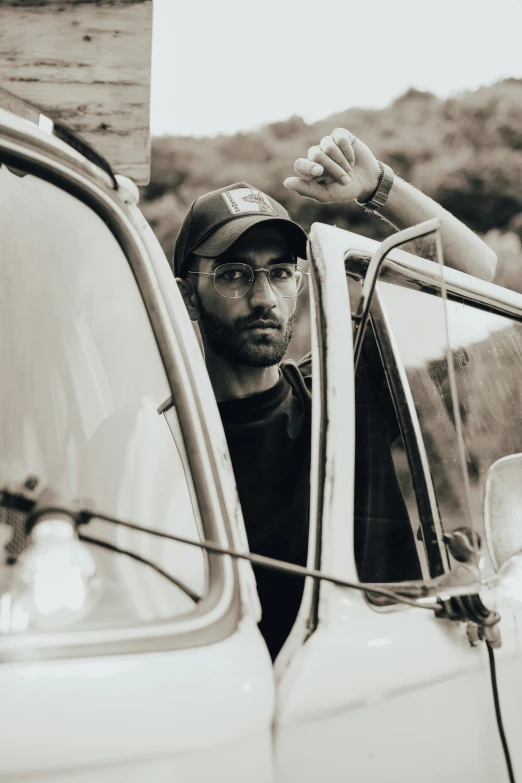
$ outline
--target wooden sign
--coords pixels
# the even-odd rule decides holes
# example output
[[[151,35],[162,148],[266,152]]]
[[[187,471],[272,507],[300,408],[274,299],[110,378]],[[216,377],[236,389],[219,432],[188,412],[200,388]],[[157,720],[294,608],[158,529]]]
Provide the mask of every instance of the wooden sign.
[[[80,135],[108,160],[114,171],[130,177],[138,184],[147,184],[150,174],[150,83],[152,27],[152,0],[0,0],[0,105],[32,120],[35,110],[63,124]]]

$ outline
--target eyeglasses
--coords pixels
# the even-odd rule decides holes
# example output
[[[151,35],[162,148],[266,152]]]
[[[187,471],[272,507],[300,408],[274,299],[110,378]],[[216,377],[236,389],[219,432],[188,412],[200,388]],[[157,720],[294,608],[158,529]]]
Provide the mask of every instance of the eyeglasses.
[[[238,262],[230,262],[219,265],[213,272],[197,272],[191,271],[187,273],[213,277],[216,290],[222,297],[235,299],[244,296],[249,290],[253,284],[255,274],[266,272],[271,289],[279,298],[295,298],[304,290],[307,273],[299,265],[292,263],[278,263],[265,268],[253,269],[250,265]]]

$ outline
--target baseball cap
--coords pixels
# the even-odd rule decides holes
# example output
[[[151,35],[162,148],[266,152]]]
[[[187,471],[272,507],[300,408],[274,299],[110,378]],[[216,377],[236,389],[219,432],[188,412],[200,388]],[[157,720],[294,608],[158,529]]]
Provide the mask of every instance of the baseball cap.
[[[239,182],[197,197],[192,203],[178,233],[175,246],[173,264],[175,276],[180,277],[184,271],[184,266],[192,253],[209,257],[216,257],[227,251],[243,233],[253,226],[261,222],[276,223],[283,227],[291,243],[291,246],[297,257],[306,258],[306,249],[307,235],[301,227],[293,221],[285,208],[271,197],[246,183]]]

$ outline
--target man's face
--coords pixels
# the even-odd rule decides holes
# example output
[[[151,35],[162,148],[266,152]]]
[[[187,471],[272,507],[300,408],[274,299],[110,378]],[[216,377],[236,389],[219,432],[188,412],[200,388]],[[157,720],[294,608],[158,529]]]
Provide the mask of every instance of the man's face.
[[[200,317],[199,324],[204,336],[215,353],[237,364],[254,367],[268,367],[279,363],[285,354],[292,335],[296,312],[296,298],[280,298],[271,288],[266,273],[254,274],[254,282],[245,295],[234,299],[222,297],[215,288],[213,277],[199,275],[196,289]],[[248,230],[226,253],[217,258],[196,257],[199,262],[192,265],[193,272],[213,272],[220,264],[228,262],[239,262],[250,265],[253,270],[267,268],[276,263],[295,261],[284,233],[278,227],[261,225]]]

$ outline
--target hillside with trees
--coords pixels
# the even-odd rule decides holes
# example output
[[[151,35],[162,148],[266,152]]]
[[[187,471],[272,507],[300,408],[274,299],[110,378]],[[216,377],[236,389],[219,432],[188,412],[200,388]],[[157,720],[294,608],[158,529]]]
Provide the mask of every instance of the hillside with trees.
[[[522,79],[507,79],[491,86],[443,100],[429,93],[411,89],[383,110],[353,108],[310,125],[298,116],[263,126],[257,131],[205,138],[167,136],[153,139],[151,182],[142,192],[142,208],[158,237],[167,255],[171,257],[178,228],[191,201],[200,194],[228,183],[244,181],[267,192],[286,206],[294,218],[307,230],[314,221],[328,222],[377,239],[389,234],[389,226],[354,205],[323,205],[301,197],[283,188],[283,180],[292,174],[293,161],[336,127],[346,127],[366,142],[379,158],[389,163],[398,174],[434,198],[486,239],[498,254],[499,264],[495,282],[522,291]]]

